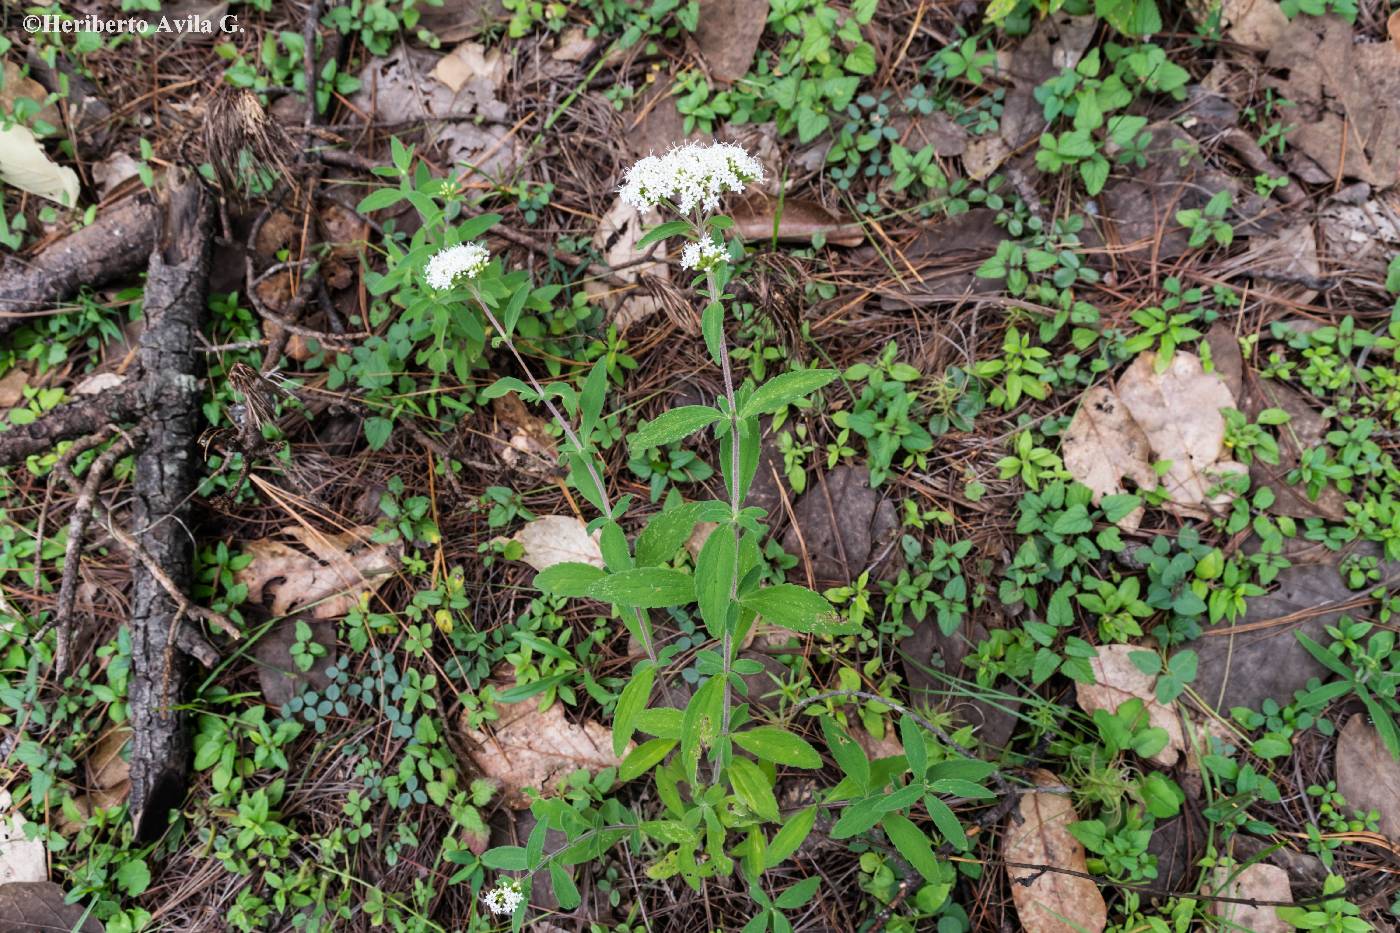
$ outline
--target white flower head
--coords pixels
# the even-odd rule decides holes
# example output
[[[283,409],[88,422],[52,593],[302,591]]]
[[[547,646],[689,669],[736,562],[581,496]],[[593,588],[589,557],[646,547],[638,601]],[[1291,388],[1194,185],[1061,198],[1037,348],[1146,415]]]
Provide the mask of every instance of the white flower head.
[[[724,247],[708,237],[697,242],[688,243],[684,248],[681,254],[680,261],[682,268],[693,269],[703,272],[713,268],[718,265],[729,261],[729,253]]]
[[[436,289],[449,289],[459,277],[475,278],[488,263],[490,255],[486,248],[476,243],[466,243],[445,248],[436,253],[428,262],[425,271],[425,279],[430,286]]]
[[[482,898],[484,904],[491,913],[501,916],[507,916],[512,915],[523,900],[523,895],[514,882],[501,880],[496,888],[484,894]]]
[[[619,190],[623,201],[644,210],[668,200],[682,215],[689,215],[698,204],[706,211],[717,210],[722,193],[741,192],[749,183],[764,180],[762,164],[740,146],[729,143],[714,142],[710,144],[691,143],[672,149],[662,156],[648,156],[635,163],[628,171]]]

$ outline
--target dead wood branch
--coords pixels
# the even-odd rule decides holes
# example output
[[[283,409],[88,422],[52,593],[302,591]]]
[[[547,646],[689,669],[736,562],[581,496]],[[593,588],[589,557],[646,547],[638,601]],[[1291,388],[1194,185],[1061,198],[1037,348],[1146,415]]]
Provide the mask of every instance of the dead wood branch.
[[[149,194],[143,192],[124,200],[100,213],[94,223],[55,242],[28,260],[11,257],[0,264],[0,334],[4,334],[24,323],[28,316],[74,296],[82,285],[96,286],[126,276],[139,269],[151,252],[155,236],[156,208]]]
[[[206,300],[213,209],[198,180],[183,172],[172,172],[160,197],[159,237],[150,258],[145,296],[146,329],[140,342],[141,398],[147,417],[148,439],[137,455],[134,484],[133,539],[163,572],[176,592],[187,592],[192,579],[193,544],[186,521],[197,480],[196,444],[200,402],[197,341]],[[184,696],[189,661],[175,646],[183,613],[169,586],[138,556],[132,563],[132,665],[130,711],[133,729],[131,760],[131,812],[139,839],[150,840],[164,831],[170,810],[181,805],[187,792],[190,743],[179,706]]]

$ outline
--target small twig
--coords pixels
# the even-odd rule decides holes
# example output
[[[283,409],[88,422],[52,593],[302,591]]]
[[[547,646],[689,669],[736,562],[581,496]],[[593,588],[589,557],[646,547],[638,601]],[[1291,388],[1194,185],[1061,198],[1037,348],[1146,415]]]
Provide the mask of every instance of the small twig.
[[[175,603],[179,614],[208,623],[235,640],[241,640],[242,633],[233,622],[221,613],[196,605],[189,600],[154,558],[131,535],[112,524],[109,514],[106,524],[109,532],[118,543],[142,563]]]

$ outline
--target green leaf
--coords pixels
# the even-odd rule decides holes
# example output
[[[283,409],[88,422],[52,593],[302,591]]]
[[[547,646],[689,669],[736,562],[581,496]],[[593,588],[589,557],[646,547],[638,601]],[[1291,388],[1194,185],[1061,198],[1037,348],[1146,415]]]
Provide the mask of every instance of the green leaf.
[[[581,899],[574,881],[565,869],[556,861],[550,861],[549,874],[555,897],[561,909],[566,910],[571,910],[579,906]]]
[[[910,770],[916,779],[922,780],[927,769],[928,762],[926,745],[920,728],[910,715],[904,713],[901,717],[899,724],[900,736]]]
[[[1252,744],[1251,752],[1261,758],[1270,759],[1284,757],[1291,753],[1292,747],[1290,743],[1280,738],[1271,736],[1265,736]]]
[[[912,821],[897,813],[888,813],[882,821],[882,825],[891,841],[908,862],[928,881],[936,883],[941,879],[937,860],[927,837]]]
[[[529,867],[526,851],[522,846],[501,846],[489,850],[482,855],[481,861],[486,867],[503,871],[527,871]]]
[[[393,422],[386,418],[377,416],[366,419],[363,424],[366,439],[371,449],[377,451],[382,449],[387,442],[392,433],[393,427]]]
[[[780,584],[761,589],[742,598],[741,602],[743,606],[756,612],[768,622],[796,632],[832,635],[856,633],[859,626],[843,619],[825,598],[811,590],[792,584]]]
[[[592,584],[586,593],[589,597],[627,607],[644,608],[663,608],[684,605],[695,600],[695,582],[692,576],[677,570],[662,568],[636,568],[610,574]]]
[[[777,897],[774,903],[778,908],[788,910],[803,906],[814,896],[820,884],[821,876],[814,876],[794,884]]]
[[[663,447],[706,427],[723,417],[718,410],[710,406],[690,405],[669,410],[652,421],[640,426],[628,439],[629,449],[634,453],[641,453],[653,448]]]
[[[846,70],[853,74],[862,75],[872,75],[876,69],[876,57],[874,47],[869,42],[861,42],[853,48],[846,58],[844,63]]]
[[[759,387],[740,408],[740,418],[747,418],[776,412],[785,406],[827,385],[837,377],[837,371],[827,369],[791,371],[775,377]]]
[[[614,712],[613,731],[613,745],[614,755],[621,756],[635,729],[638,717],[649,701],[657,669],[646,661],[646,667],[627,682],[620,695]]]
[[[371,193],[359,202],[356,208],[357,213],[365,214],[391,206],[403,198],[403,192],[396,188],[382,188]]]
[[[537,573],[534,582],[537,588],[547,594],[570,597],[583,597],[588,595],[589,588],[606,575],[605,571],[593,565],[577,562],[563,562],[551,566]]]
[[[737,546],[733,526],[720,526],[713,530],[702,547],[695,564],[696,595],[701,616],[706,629],[713,638],[719,639],[723,637],[731,606],[731,593],[735,590],[737,567],[736,560]]]
[[[723,325],[724,317],[722,305],[718,302],[711,302],[702,313],[702,333],[709,353],[713,362],[718,366],[723,360]]]
[[[785,766],[809,769],[821,768],[823,762],[821,756],[812,745],[800,737],[776,726],[759,726],[749,730],[732,734],[734,742],[761,759]]]
[[[870,781],[870,762],[863,750],[832,718],[823,716],[821,720],[821,727],[828,746],[839,767],[863,791],[869,790]]]
[[[676,740],[659,738],[650,740],[638,746],[623,761],[619,769],[619,780],[623,782],[629,781],[647,772],[655,765],[661,762],[677,744]]]
[[[953,811],[943,801],[929,794],[924,800],[925,805],[934,824],[945,839],[958,850],[965,851],[969,846],[966,833]]]
[[[656,226],[647,231],[637,242],[635,248],[639,250],[668,237],[689,232],[691,228],[690,222],[677,220],[663,223]]]
[[[780,817],[777,803],[767,776],[757,764],[746,758],[736,757],[730,762],[729,775],[736,794],[743,803],[758,816],[771,822],[780,822]]]
[[[144,860],[139,858],[123,862],[115,873],[115,879],[119,888],[129,896],[135,897],[145,892],[151,883],[151,874],[149,868]]]
[[[886,810],[881,807],[882,797],[876,796],[863,799],[844,808],[840,817],[830,830],[830,838],[837,840],[849,839],[867,832],[879,823]]]
[[[810,807],[789,818],[771,840],[764,855],[764,869],[772,869],[795,853],[810,833],[814,825],[817,813],[817,807]]]
[[[730,513],[727,504],[712,500],[682,504],[665,510],[653,516],[638,536],[636,542],[636,561],[641,567],[656,566],[673,558],[692,533],[695,525],[702,521],[717,521]]]

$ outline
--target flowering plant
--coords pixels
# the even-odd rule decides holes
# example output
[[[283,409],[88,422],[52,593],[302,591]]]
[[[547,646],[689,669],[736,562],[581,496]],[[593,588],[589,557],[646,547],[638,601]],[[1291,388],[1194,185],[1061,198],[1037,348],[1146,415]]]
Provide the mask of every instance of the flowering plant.
[[[762,671],[760,663],[736,655],[759,621],[810,636],[851,634],[856,623],[843,619],[819,592],[786,582],[764,585],[777,574],[765,565],[763,510],[744,506],[759,461],[759,421],[814,393],[837,376],[829,369],[792,370],[758,385],[736,385],[726,336],[726,291],[743,242],[724,239],[729,219],[718,213],[721,197],[741,190],[764,175],[757,161],[733,144],[681,147],[647,158],[628,171],[620,197],[641,208],[661,207],[677,216],[645,233],[638,248],[668,237],[685,239],[680,264],[697,272],[694,283],[703,299],[701,330],[710,359],[721,369],[723,393],[713,404],[675,407],[642,424],[627,439],[633,453],[671,444],[711,429],[720,451],[725,500],[675,501],[648,518],[632,543],[622,529],[632,497],[613,500],[601,461],[585,439],[592,437],[606,397],[606,369],[598,362],[580,389],[552,384],[547,390],[532,373],[511,339],[521,302],[496,306],[479,290],[478,273],[488,263],[484,250],[464,245],[443,251],[429,264],[428,275],[445,286],[465,288],[514,357],[525,379],[505,377],[485,391],[487,398],[513,391],[551,411],[566,437],[562,450],[571,483],[600,513],[587,528],[597,533],[605,567],[560,562],[536,574],[535,585],[547,594],[613,603],[643,653],[617,699],[612,726],[613,753],[624,757],[617,778],[625,783],[652,772],[665,813],[647,821],[612,799],[584,814],[559,798],[539,798],[531,805],[537,824],[525,845],[488,850],[482,861],[489,867],[525,874],[513,881],[527,891],[536,878],[547,878],[559,903],[566,910],[580,903],[568,866],[597,858],[623,841],[636,852],[662,853],[646,870],[653,879],[679,876],[697,891],[704,879],[740,871],[748,882],[765,929],[785,929],[781,910],[804,904],[816,892],[817,878],[795,885],[773,900],[758,882],[766,871],[791,858],[816,821],[817,805],[784,817],[773,791],[778,768],[821,768],[823,757],[802,737],[778,725],[756,724],[747,702],[746,678]],[[659,644],[648,613],[691,607],[712,640],[697,656],[701,680],[683,709],[653,703],[655,689],[682,646]],[[845,770],[859,747],[830,719],[821,720],[829,744]],[[714,523],[688,572],[686,543],[701,523]],[[931,849],[908,820],[898,826],[920,858]],[[883,797],[868,765],[848,772],[860,777],[860,791]],[[520,905],[499,888],[487,895],[488,909]],[[546,833],[564,833],[564,847],[545,853]],[[875,821],[904,819],[899,813],[875,810]],[[523,924],[524,910],[513,916],[516,930]]]

